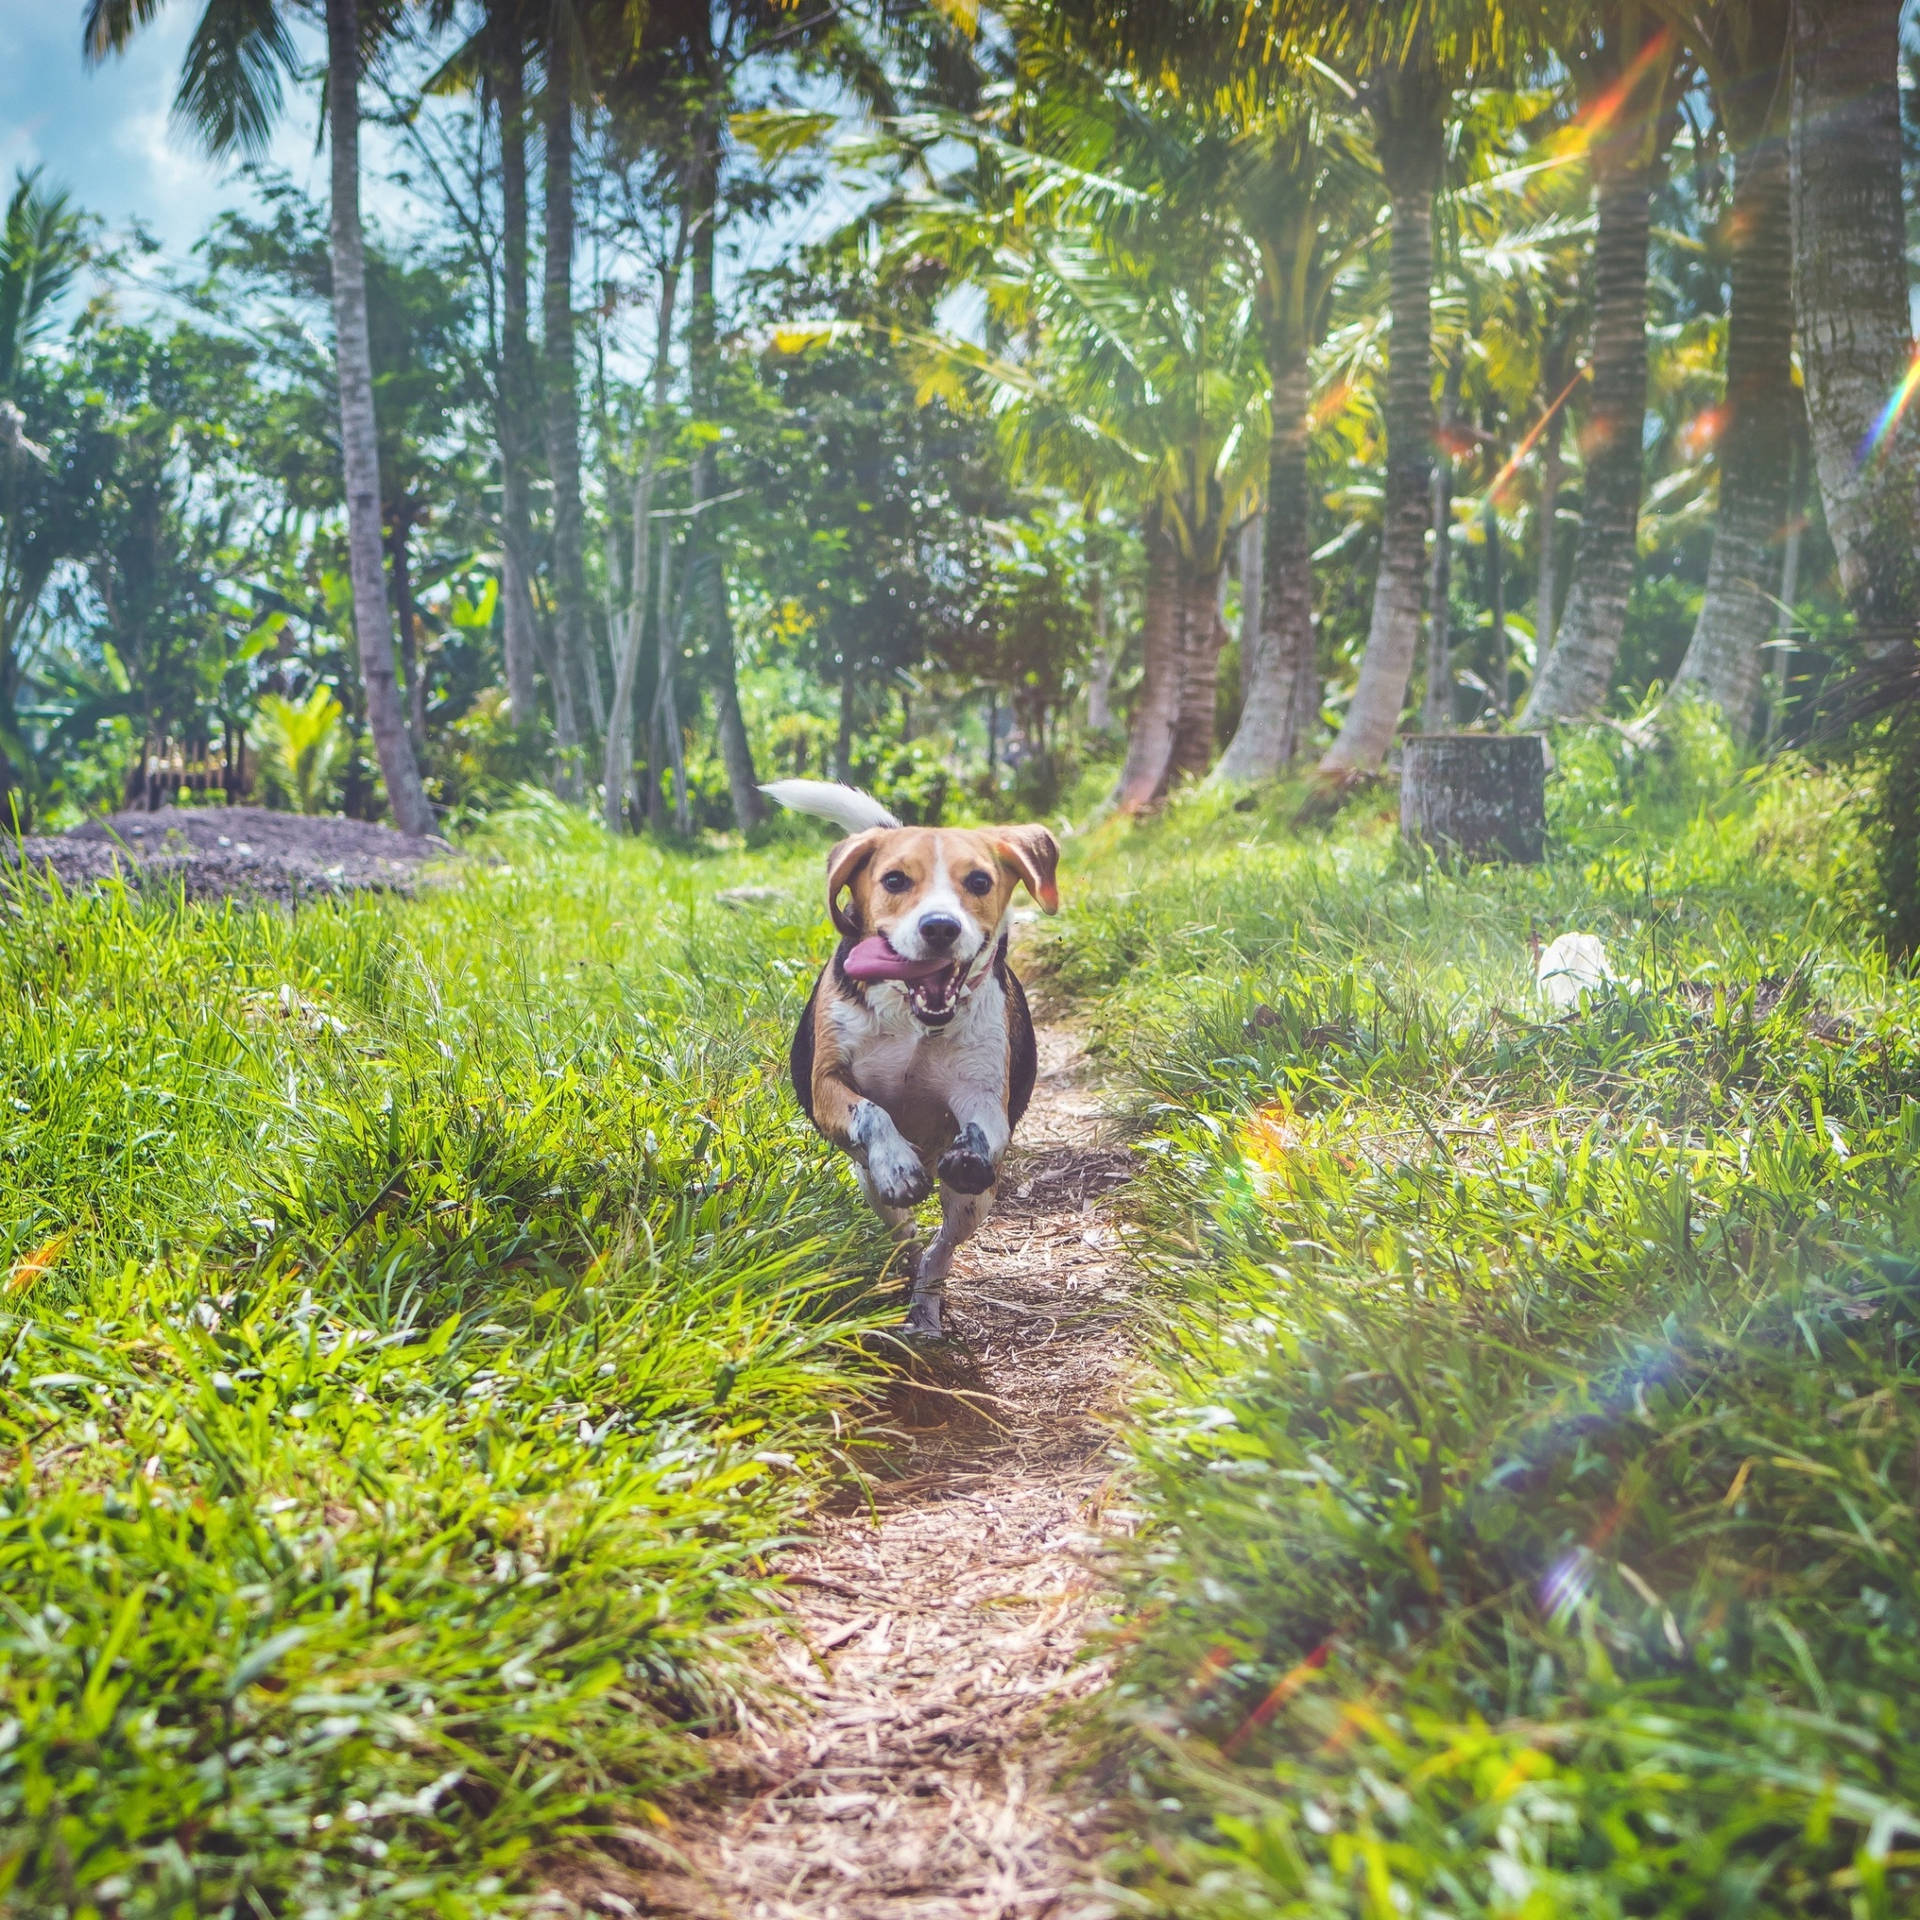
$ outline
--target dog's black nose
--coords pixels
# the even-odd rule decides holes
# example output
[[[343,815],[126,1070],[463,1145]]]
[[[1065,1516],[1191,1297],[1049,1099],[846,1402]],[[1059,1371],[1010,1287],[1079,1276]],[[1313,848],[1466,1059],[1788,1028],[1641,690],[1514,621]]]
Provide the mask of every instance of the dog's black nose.
[[[944,914],[932,914],[922,917],[918,924],[920,936],[927,946],[934,948],[951,947],[961,933],[961,921],[956,917]]]

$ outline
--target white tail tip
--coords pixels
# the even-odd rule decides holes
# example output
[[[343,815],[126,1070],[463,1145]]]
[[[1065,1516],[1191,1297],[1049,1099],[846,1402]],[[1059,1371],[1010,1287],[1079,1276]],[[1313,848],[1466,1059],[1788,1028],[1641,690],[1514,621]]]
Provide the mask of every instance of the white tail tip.
[[[763,784],[759,790],[787,809],[826,819],[850,833],[881,827],[900,827],[901,821],[873,797],[841,784],[805,779],[788,779]]]

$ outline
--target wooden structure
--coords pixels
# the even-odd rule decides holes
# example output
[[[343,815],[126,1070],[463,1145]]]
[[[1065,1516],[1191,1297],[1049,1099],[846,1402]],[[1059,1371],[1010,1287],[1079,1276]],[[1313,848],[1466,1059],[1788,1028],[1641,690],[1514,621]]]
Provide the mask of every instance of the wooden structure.
[[[251,792],[254,771],[249,764],[244,733],[232,727],[225,728],[217,757],[209,740],[176,741],[166,736],[149,736],[128,775],[125,806],[153,812],[188,795],[205,800],[218,794],[225,805],[241,804]]]
[[[1441,733],[1408,736],[1402,741],[1401,830],[1404,839],[1467,860],[1537,863],[1544,857],[1546,742],[1540,734]]]

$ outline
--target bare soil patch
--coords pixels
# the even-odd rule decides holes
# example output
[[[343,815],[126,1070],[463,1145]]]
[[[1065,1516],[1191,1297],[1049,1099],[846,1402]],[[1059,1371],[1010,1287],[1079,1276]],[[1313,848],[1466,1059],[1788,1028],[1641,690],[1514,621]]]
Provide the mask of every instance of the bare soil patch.
[[[117,876],[140,888],[181,889],[189,900],[239,898],[287,903],[354,890],[413,891],[426,864],[452,857],[452,847],[437,838],[409,836],[378,824],[327,816],[305,816],[245,806],[130,810],[85,823],[65,834],[0,841],[0,879],[17,866],[55,878],[69,891],[96,886]]]
[[[1116,1398],[1128,1357],[1129,1278],[1100,1197],[1127,1176],[1129,1155],[1102,1138],[1099,1105],[1077,1045],[1061,1031],[1042,1029],[1042,1078],[1010,1159],[996,1216],[958,1258],[947,1301],[952,1337],[888,1404],[894,1440],[863,1492],[825,1514],[813,1541],[783,1559],[790,1632],[768,1654],[787,1687],[785,1710],[750,1720],[729,1743],[721,1798],[681,1811],[671,1841],[677,1863],[619,1884],[569,1889],[568,1906],[745,1920],[982,1920],[1107,1914],[1090,1874],[1103,1840],[1101,1804],[1065,1777],[1061,1709],[1099,1685],[1104,1667],[1082,1651],[1104,1612],[1099,1546],[1121,1521],[1105,1414]]]

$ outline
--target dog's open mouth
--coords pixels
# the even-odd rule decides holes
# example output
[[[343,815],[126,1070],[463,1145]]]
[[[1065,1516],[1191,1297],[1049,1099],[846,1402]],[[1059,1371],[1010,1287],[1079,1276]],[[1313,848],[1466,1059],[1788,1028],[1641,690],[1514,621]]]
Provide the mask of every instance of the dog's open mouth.
[[[957,1009],[965,968],[955,964],[913,982],[909,988],[909,997],[914,1014],[923,1024],[938,1026],[949,1023]]]

